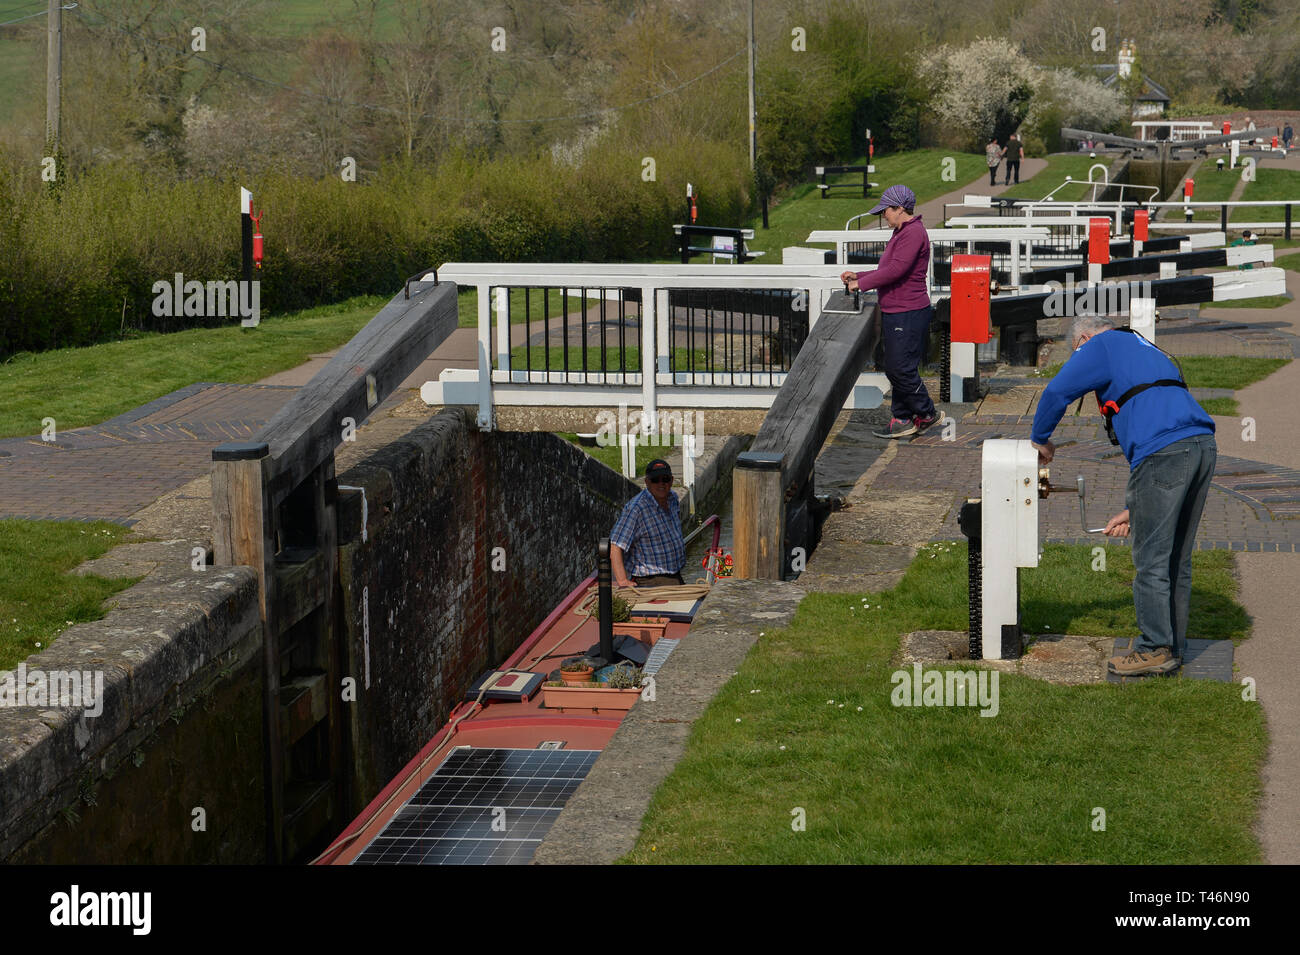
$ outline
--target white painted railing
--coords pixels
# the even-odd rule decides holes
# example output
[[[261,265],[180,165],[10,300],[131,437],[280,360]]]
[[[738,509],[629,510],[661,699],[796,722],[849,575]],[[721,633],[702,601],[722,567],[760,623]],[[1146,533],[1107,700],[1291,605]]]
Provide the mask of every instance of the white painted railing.
[[[965,244],[968,252],[973,251],[974,244],[980,242],[1010,242],[1009,261],[1013,284],[1018,283],[1020,270],[1030,268],[1029,246],[1034,242],[1050,238],[1050,230],[1045,227],[996,227],[982,228],[973,226],[968,228],[940,228],[926,229],[931,242],[931,256],[927,271],[927,281],[932,290],[935,286],[934,277],[934,254],[936,245]],[[820,230],[810,233],[806,241],[816,243],[833,243],[836,248],[836,261],[839,266],[847,265],[851,246],[886,243],[893,233],[891,229],[866,229],[862,230]],[[858,271],[872,271],[876,265],[859,266]],[[984,219],[981,225],[987,225],[990,220]]]
[[[436,279],[477,290],[477,369],[445,369],[436,381],[425,382],[420,394],[429,405],[478,405],[478,427],[491,429],[495,405],[550,405],[614,408],[640,405],[652,429],[660,408],[767,408],[785,379],[785,370],[682,371],[671,368],[672,323],[679,316],[669,314],[669,291],[721,290],[790,292],[798,308],[807,308],[809,328],[813,327],[830,293],[844,290],[837,265],[690,265],[502,263],[449,263],[437,268]],[[510,314],[504,306],[510,289],[524,288],[577,291],[607,295],[629,290],[639,293],[640,311],[633,333],[640,358],[638,370],[615,371],[527,370],[513,361]],[[883,374],[862,374],[847,408],[876,408],[889,385]],[[567,334],[573,322],[586,323],[586,315],[570,316],[568,300],[565,296],[561,315],[555,318]],[[531,347],[531,328],[525,331],[524,348]],[[434,281],[432,271],[423,280]],[[626,327],[624,315],[617,318]]]
[[[1130,124],[1139,131],[1138,139],[1146,141],[1148,137],[1148,131],[1154,128],[1169,127],[1171,141],[1183,141],[1200,139],[1216,134],[1221,128],[1212,122],[1206,121],[1189,121],[1167,120],[1163,121],[1134,121]]]

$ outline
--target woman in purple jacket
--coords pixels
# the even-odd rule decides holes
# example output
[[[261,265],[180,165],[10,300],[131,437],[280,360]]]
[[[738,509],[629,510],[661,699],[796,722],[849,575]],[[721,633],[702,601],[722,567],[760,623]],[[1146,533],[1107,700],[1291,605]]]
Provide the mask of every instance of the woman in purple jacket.
[[[919,374],[919,367],[925,352],[933,309],[927,286],[930,245],[927,231],[920,215],[914,213],[916,198],[912,190],[904,185],[895,185],[885,190],[871,214],[882,213],[893,231],[876,270],[869,272],[845,271],[841,277],[850,289],[878,289],[884,348],[885,371],[891,385],[891,421],[887,427],[873,433],[880,437],[896,438],[919,433],[940,419]]]

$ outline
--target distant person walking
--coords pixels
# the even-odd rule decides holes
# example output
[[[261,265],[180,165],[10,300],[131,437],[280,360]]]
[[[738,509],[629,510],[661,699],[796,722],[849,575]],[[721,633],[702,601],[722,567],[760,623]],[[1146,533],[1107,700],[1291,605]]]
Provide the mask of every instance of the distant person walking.
[[[878,289],[886,374],[891,386],[891,422],[883,429],[872,432],[878,437],[897,438],[921,432],[939,420],[939,415],[920,377],[919,366],[925,354],[933,308],[928,291],[927,276],[930,258],[930,240],[921,216],[915,213],[916,195],[905,185],[894,185],[885,190],[878,203],[868,214],[882,213],[893,230],[876,270],[869,272],[845,271],[840,278],[852,290]]]
[[[989,170],[990,178],[990,186],[996,186],[996,180],[997,170],[1001,160],[1002,150],[995,137],[991,137],[986,147],[986,158]]]
[[[1014,183],[1019,185],[1019,175],[1020,163],[1024,156],[1023,145],[1014,132],[1008,139],[1007,146],[1003,149],[1002,155],[1006,157],[1005,185],[1012,185],[1012,177],[1014,172]]]
[[[1247,116],[1246,119],[1246,127],[1247,131],[1255,131],[1257,128],[1256,124],[1251,117]],[[1254,146],[1257,141],[1254,137],[1249,140],[1250,145]]]
[[[1288,120],[1282,131],[1281,140],[1285,151],[1289,152],[1291,140],[1292,140],[1294,135],[1292,127]]]

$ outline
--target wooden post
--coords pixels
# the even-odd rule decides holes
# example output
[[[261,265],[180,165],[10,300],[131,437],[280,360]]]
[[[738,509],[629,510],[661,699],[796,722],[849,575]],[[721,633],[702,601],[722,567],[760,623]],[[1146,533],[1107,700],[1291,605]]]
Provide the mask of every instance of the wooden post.
[[[733,475],[733,503],[735,574],[737,578],[779,580],[783,578],[785,506],[782,484],[783,454],[768,452],[745,452],[738,456]]]
[[[271,610],[274,599],[275,522],[266,473],[270,462],[267,442],[231,442],[213,450],[212,488],[214,565],[219,566],[243,565],[252,568],[258,576],[263,645],[264,792],[265,796],[267,861],[275,865],[283,861],[282,847],[283,750],[280,741],[279,675],[280,671],[278,634],[274,630]]]

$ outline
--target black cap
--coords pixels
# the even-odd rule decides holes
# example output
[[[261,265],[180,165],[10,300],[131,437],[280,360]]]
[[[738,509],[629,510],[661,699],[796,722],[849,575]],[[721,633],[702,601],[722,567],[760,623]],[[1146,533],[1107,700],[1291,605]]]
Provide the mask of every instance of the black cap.
[[[663,459],[654,459],[647,464],[644,476],[647,478],[663,476],[672,477],[672,470],[668,462]]]

